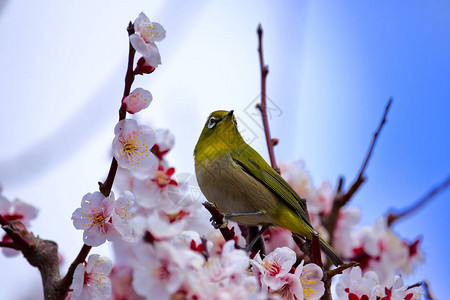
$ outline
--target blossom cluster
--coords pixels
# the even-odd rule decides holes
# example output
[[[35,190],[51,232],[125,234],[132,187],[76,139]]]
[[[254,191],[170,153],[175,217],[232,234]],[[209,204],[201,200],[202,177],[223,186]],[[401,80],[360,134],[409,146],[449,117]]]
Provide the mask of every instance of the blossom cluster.
[[[116,259],[113,267],[109,261],[96,255],[90,257],[87,263],[78,265],[72,298],[81,300],[87,294],[89,298],[142,299],[319,299],[324,294],[323,271],[320,266],[301,260],[306,258],[293,241],[291,232],[282,228],[272,227],[264,233],[267,255],[262,256],[258,253],[251,258],[247,252],[238,249],[245,246],[245,240],[239,227],[230,222],[236,239],[226,242],[222,237],[209,223],[209,214],[200,204],[205,200],[194,180],[188,176],[175,176],[175,170],[165,157],[174,145],[174,136],[167,130],[155,130],[132,119],[123,119],[116,124],[112,152],[119,166],[114,186],[115,192],[122,195],[115,201],[113,192],[107,197],[98,192],[88,194],[83,198],[81,207],[75,211],[72,217],[76,228],[84,230],[83,239],[86,244],[96,246],[108,240],[113,242]],[[334,195],[331,186],[326,182],[315,188],[301,160],[286,164],[280,164],[281,174],[300,196],[307,199],[311,223],[324,239],[329,240],[333,236],[333,245],[343,258],[359,262],[360,266],[347,271],[340,277],[336,290],[339,299],[420,299],[420,292],[406,288],[397,273],[411,271],[415,263],[421,261],[421,253],[418,249],[418,241],[408,244],[391,231],[382,217],[375,225],[357,230],[361,212],[356,208],[345,208],[340,211],[334,232],[328,232],[321,222],[331,213]],[[152,73],[162,60],[155,43],[164,39],[166,32],[160,24],[151,21],[142,12],[134,23],[134,32],[130,37],[130,43],[143,57],[138,61],[135,74]],[[149,91],[138,88],[122,100],[122,109],[133,115],[148,106],[153,98]]]
[[[422,298],[422,290],[418,287],[411,287],[404,285],[402,277],[397,275],[393,276],[389,281],[384,284],[380,284],[378,274],[373,271],[369,271],[364,274],[364,276],[360,267],[355,267],[351,269],[345,270],[342,276],[340,277],[336,287],[336,293],[339,299],[345,300],[347,299],[351,300],[355,299],[366,300],[378,299],[385,300],[417,300]]]
[[[254,253],[250,255],[242,249],[247,244],[239,226],[231,222],[227,223],[235,235],[234,240],[225,241],[220,232],[210,225],[210,213],[201,205],[205,200],[192,174],[175,174],[175,169],[167,159],[167,155],[174,146],[175,137],[168,129],[154,129],[131,118],[120,119],[115,127],[111,153],[118,165],[112,192],[103,194],[99,192],[88,193],[82,198],[80,207],[73,212],[72,219],[75,228],[83,231],[83,243],[94,248],[110,240],[116,256],[114,262],[95,253],[76,267],[69,297],[74,300],[91,299],[298,299],[319,300],[324,294],[323,269],[309,260],[296,245],[289,230],[272,226],[263,234],[267,254]],[[322,221],[331,213],[334,195],[331,185],[325,182],[318,187],[314,186],[303,162],[295,161],[290,163],[280,164],[281,174],[300,196],[307,199],[309,215],[313,226],[325,240],[333,240],[333,246],[343,259],[360,263],[358,267],[347,269],[338,279],[335,292],[339,299],[358,300],[416,300],[421,299],[421,288],[405,286],[400,274],[409,274],[422,259],[418,240],[412,243],[404,241],[390,229],[385,218],[381,218],[372,226],[357,228],[361,213],[358,208],[344,208],[340,210],[334,232],[328,232]],[[165,39],[166,32],[159,23],[153,22],[142,12],[134,22],[130,43],[141,56],[133,73],[141,75],[151,73],[162,63],[156,43]],[[18,200],[11,202],[0,194],[0,215],[8,221],[19,220],[25,225],[37,215],[37,209]],[[148,90],[138,88],[122,99],[121,109],[133,115],[148,107],[154,97]],[[18,251],[3,248],[4,253],[9,255]],[[4,235],[3,242],[8,242],[8,236]]]
[[[288,164],[284,163],[280,164],[281,174],[300,196],[307,199],[309,215],[314,228],[319,231],[320,235],[328,241],[333,234],[333,246],[344,260],[358,262],[364,271],[375,271],[379,277],[381,283],[389,282],[397,273],[409,274],[413,271],[416,265],[422,262],[423,255],[419,248],[420,239],[410,243],[402,239],[388,227],[386,218],[382,217],[377,220],[373,226],[357,227],[361,217],[361,211],[355,207],[343,207],[339,212],[336,227],[332,233],[327,231],[322,222],[331,213],[334,195],[329,183],[323,182],[319,187],[315,187],[302,161],[295,161]],[[279,229],[270,232],[268,238],[270,249],[284,245],[293,246],[288,236],[284,229]]]

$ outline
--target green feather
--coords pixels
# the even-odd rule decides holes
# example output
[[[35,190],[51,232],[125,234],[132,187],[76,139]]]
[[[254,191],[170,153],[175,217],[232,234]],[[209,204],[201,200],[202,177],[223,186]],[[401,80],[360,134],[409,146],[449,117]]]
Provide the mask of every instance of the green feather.
[[[312,228],[308,217],[306,213],[306,201],[300,197],[284,179],[270,166],[267,163],[255,150],[246,144],[240,147],[233,149],[230,154],[232,158],[243,170],[266,186],[270,190],[281,200],[297,213],[305,222],[307,224]]]

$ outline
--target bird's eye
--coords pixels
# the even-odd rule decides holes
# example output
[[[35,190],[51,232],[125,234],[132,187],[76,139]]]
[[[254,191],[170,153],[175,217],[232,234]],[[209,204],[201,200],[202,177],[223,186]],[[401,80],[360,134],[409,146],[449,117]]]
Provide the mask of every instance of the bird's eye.
[[[208,124],[208,128],[210,129],[214,127],[216,123],[216,119],[213,117],[212,116],[209,120]]]

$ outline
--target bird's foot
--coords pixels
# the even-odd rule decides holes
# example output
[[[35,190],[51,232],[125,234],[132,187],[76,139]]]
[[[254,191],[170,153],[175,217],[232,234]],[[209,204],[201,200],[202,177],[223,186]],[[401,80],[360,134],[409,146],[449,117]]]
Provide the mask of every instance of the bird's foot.
[[[213,220],[215,219],[211,217],[210,219],[212,226],[216,229],[222,229],[227,227],[228,223],[228,221],[226,217],[224,216],[222,220],[222,222],[217,222],[219,221]]]

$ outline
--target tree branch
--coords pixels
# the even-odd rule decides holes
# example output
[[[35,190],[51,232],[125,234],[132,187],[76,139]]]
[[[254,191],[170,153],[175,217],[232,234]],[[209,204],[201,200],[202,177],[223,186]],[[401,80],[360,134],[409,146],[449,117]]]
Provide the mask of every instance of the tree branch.
[[[388,226],[392,226],[393,223],[418,211],[422,207],[430,201],[438,194],[443,191],[447,188],[450,187],[450,176],[440,184],[433,189],[420,199],[413,205],[409,208],[405,209],[403,212],[397,213],[390,213],[387,218]]]
[[[4,241],[0,242],[0,247],[13,249],[16,250],[20,251],[20,248],[13,242],[2,242]]]
[[[312,256],[312,262],[316,264],[323,269],[323,265],[321,255],[320,247],[320,243],[319,234],[317,233],[313,233],[312,238],[311,248]]]
[[[383,127],[386,122],[386,118],[390,107],[392,103],[392,97],[388,102],[387,106],[386,106],[384,114],[382,120],[379,125],[377,130],[374,134],[373,139],[368,152],[366,156],[365,160],[362,166],[356,179],[345,194],[344,195],[344,201],[345,201],[344,205],[347,203],[356,192],[365,180],[364,172],[367,166],[372,154],[375,145],[377,141],[379,135]]]
[[[274,152],[274,145],[278,143],[278,139],[272,139],[270,134],[270,130],[268,122],[267,112],[266,91],[266,79],[269,71],[268,66],[264,64],[263,50],[262,41],[263,32],[261,24],[259,24],[257,31],[259,43],[258,49],[260,65],[261,73],[261,103],[256,106],[260,110],[265,134],[268,151],[271,165],[279,174],[279,170],[277,166],[275,157]]]
[[[77,266],[85,261],[87,256],[92,248],[91,246],[84,244],[81,249],[78,255],[69,268],[66,276],[62,279],[60,285],[60,289],[66,294],[60,294],[65,296],[72,283],[73,279],[73,275]],[[135,75],[133,71],[134,58],[136,52],[131,43],[129,41],[129,50],[127,72],[126,71],[124,93],[122,99],[129,95],[131,90],[131,87],[134,81]],[[113,157],[112,160],[108,175],[104,183],[99,182],[99,190],[106,198],[110,195],[115,176],[117,172],[118,166],[117,160]],[[122,102],[119,111],[119,121],[126,118],[126,108]],[[130,20],[127,30],[129,36],[135,32],[133,23]]]
[[[292,235],[293,239],[296,244],[306,257],[308,257],[311,262],[313,261],[312,258],[311,246],[311,242],[305,241],[297,235],[293,233]]]
[[[122,100],[130,94],[132,84],[133,84],[135,76],[133,69],[134,58],[136,52],[130,41],[129,46],[129,50],[128,63],[127,70],[125,78],[125,85]],[[111,191],[115,176],[117,172],[118,166],[117,160],[113,157],[108,175],[106,179],[103,183],[99,182],[99,189],[102,194],[106,197],[108,197]],[[122,104],[119,110],[119,121],[120,121],[126,118],[126,108],[123,103]],[[135,30],[132,22],[130,22],[127,29],[129,36],[134,34]]]
[[[60,274],[59,269],[58,246],[54,241],[40,239],[29,232],[23,224],[18,220],[7,222],[2,216],[1,219],[2,227],[13,241],[10,243],[2,243],[2,246],[7,246],[22,252],[24,256],[31,265],[38,268],[41,274],[45,299],[61,299],[58,295],[59,290]],[[7,244],[13,244],[15,245],[10,247]]]
[[[275,144],[278,144],[278,139],[272,139],[270,135],[270,130],[268,122],[267,112],[266,95],[266,79],[269,71],[268,66],[264,64],[263,50],[262,41],[263,32],[261,24],[259,24],[257,29],[258,41],[258,49],[260,65],[261,73],[261,102],[255,106],[261,111],[262,120],[270,161],[272,168],[279,172],[276,162],[273,148]],[[258,226],[248,226],[249,228],[248,233],[249,231],[248,241],[252,241],[256,236],[259,231]],[[259,249],[260,253],[264,253],[265,252],[263,239],[260,237],[252,249]]]
[[[429,300],[434,300],[436,299],[432,293],[430,289],[430,285],[429,285],[428,281],[424,281],[423,286],[424,284],[425,292],[425,297]]]
[[[67,292],[71,285],[73,280],[73,276],[76,268],[79,264],[84,262],[85,261],[87,256],[92,248],[92,246],[87,246],[89,245],[84,244],[81,249],[78,255],[74,261],[71,264],[66,275],[61,281],[60,286],[60,290],[65,291],[64,298],[67,294]]]
[[[325,289],[324,294],[321,298],[321,300],[332,300],[331,286],[333,277],[338,274],[342,274],[343,271],[349,268],[360,265],[356,262],[351,262],[342,265],[335,269],[328,271],[324,272],[324,274],[322,280],[324,284]]]
[[[336,275],[341,274],[347,269],[353,267],[359,266],[359,263],[352,261],[354,262],[346,263],[332,270],[330,270],[327,272],[330,278],[330,279]]]
[[[338,187],[336,191],[331,212],[323,221],[324,226],[330,234],[330,243],[332,246],[333,238],[333,233],[335,228],[339,213],[340,209],[349,202],[352,197],[366,180],[364,173],[372,154],[380,133],[382,129],[386,122],[386,118],[392,103],[392,97],[386,105],[384,113],[381,121],[377,129],[374,134],[371,144],[367,153],[364,161],[355,180],[351,185],[347,192],[343,193],[342,191],[344,179],[345,178],[341,177],[339,179]]]
[[[224,222],[223,216],[217,209],[214,205],[208,202],[204,202],[203,205],[207,210],[211,213],[212,217],[211,219],[213,220],[215,224],[223,224]],[[225,227],[223,228],[219,228],[219,229],[222,234],[222,235],[226,241],[233,240],[235,235],[234,231],[228,228],[229,227]]]

